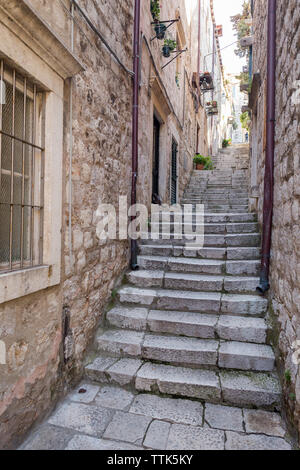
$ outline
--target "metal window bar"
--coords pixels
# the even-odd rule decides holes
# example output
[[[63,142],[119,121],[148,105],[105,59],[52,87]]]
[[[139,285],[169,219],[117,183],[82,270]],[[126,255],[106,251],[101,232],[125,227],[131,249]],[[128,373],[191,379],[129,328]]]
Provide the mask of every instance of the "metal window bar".
[[[0,72],[1,86],[7,94],[0,106],[0,212],[4,218],[0,222],[0,272],[6,272],[41,265],[43,261],[43,229],[44,207],[44,174],[45,170],[44,153],[45,140],[44,136],[45,122],[45,106],[44,95],[37,90],[37,86],[29,82],[28,78],[19,76],[16,70],[5,65],[4,60],[0,60]],[[41,118],[37,120],[37,96],[39,96]],[[40,145],[35,144],[38,135]],[[4,195],[8,192],[9,198]],[[8,104],[5,109],[6,101]]]

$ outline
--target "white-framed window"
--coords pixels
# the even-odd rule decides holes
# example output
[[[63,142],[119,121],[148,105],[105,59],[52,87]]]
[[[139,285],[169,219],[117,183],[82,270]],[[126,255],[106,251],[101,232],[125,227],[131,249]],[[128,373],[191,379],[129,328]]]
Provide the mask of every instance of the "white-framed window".
[[[10,301],[59,284],[61,280],[62,232],[63,156],[63,120],[65,80],[84,69],[81,63],[53,31],[46,21],[42,20],[29,3],[11,0],[4,7],[0,3],[0,57],[1,67],[0,87],[1,115],[0,212],[0,304]]]
[[[0,107],[0,250],[0,272],[8,272],[31,267],[43,265],[43,216],[44,188],[44,155],[45,151],[44,124],[45,93],[40,87],[1,60],[0,65],[0,76],[2,93]]]

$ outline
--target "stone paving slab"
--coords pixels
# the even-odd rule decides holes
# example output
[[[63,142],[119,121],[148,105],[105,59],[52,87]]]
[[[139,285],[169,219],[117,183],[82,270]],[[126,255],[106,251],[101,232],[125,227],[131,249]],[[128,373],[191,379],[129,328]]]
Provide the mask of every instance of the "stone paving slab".
[[[143,444],[145,447],[150,449],[165,450],[167,447],[168,440],[171,427],[171,424],[163,421],[155,420],[151,424],[148,430]]]
[[[171,426],[167,447],[168,450],[224,450],[225,442],[225,431],[205,429],[200,427],[194,427],[175,424]]]
[[[226,440],[225,449],[228,450],[287,450],[291,450],[291,445],[283,439],[277,437],[273,437],[262,435],[253,435],[241,434],[228,431],[230,432],[226,432]]]
[[[76,403],[64,403],[50,418],[47,423],[61,427],[71,429],[96,437],[102,437],[103,433],[113,417],[115,411],[96,406],[94,406]]]
[[[104,434],[104,438],[123,441],[135,444],[142,444],[145,434],[152,420],[152,418],[145,416],[136,415],[131,413],[117,412],[108,426]]]
[[[91,437],[83,435],[76,435],[69,443],[65,449],[65,450],[74,451],[82,450],[91,451],[119,451],[132,450],[134,451],[143,450],[143,448],[126,443],[119,442],[110,440],[98,439]]]
[[[281,417],[278,413],[274,413],[266,412],[262,410],[245,410],[244,413],[245,422],[245,426],[246,432],[251,433],[260,433],[265,434],[271,436],[284,437],[286,433],[285,426]]]
[[[98,386],[85,383],[81,383],[77,388],[70,396],[70,400],[74,402],[83,403],[87,404],[92,403],[95,399],[100,389],[100,387]]]
[[[142,394],[136,397],[130,409],[130,412],[135,414],[144,415],[161,420],[168,421],[172,423],[180,423],[198,426],[202,426],[203,422],[203,405],[199,402],[188,400],[178,399],[162,398],[156,395]]]
[[[211,404],[207,403],[205,406],[205,421],[211,428],[227,430],[240,431],[244,431],[243,418],[243,414],[242,409],[238,408],[219,405]]]
[[[130,406],[134,399],[134,394],[124,389],[118,387],[108,386],[103,386],[99,392],[95,400],[96,405],[99,405],[100,407],[109,408],[117,410],[127,410]]]
[[[42,451],[55,450],[64,450],[68,443],[74,436],[74,432],[70,429],[65,428],[61,428],[47,424],[43,424],[30,436],[20,448],[20,450]]]

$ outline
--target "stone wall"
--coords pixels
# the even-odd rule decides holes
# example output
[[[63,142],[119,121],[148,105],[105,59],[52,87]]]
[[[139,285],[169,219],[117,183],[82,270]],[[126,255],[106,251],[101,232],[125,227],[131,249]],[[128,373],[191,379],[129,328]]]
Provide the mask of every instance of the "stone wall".
[[[285,406],[289,420],[300,432],[300,387],[299,346],[294,343],[300,340],[300,236],[299,218],[300,186],[300,136],[299,117],[300,111],[296,80],[300,80],[300,12],[297,0],[279,0],[277,4],[277,37],[276,110],[275,184],[274,193],[274,210],[271,265],[270,318],[272,329],[271,339],[275,345],[280,373],[283,385]],[[257,197],[257,206],[260,224],[263,219],[263,198],[265,146],[266,142],[265,127],[266,114],[267,4],[265,0],[256,0],[254,14],[254,73],[261,72],[261,85],[256,108],[253,113],[252,132],[252,157],[251,168],[252,176],[251,183],[252,195]]]
[[[121,281],[129,263],[129,244],[127,240],[100,243],[96,235],[97,218],[96,214],[99,203],[112,203],[118,208],[119,195],[127,196],[130,202],[131,178],[131,135],[132,79],[115,61],[102,43],[77,12],[74,27],[74,53],[84,65],[85,71],[65,82],[64,99],[64,127],[62,264],[61,285],[0,305],[0,337],[7,345],[8,364],[0,367],[0,448],[16,446],[32,425],[49,413],[58,400],[81,376],[84,358],[93,340],[96,328],[101,322],[115,286]],[[180,198],[190,175],[196,144],[197,118],[202,127],[202,114],[196,116],[191,91],[191,58],[189,52],[165,69],[160,68],[167,61],[161,57],[161,42],[150,40],[153,35],[149,2],[142,1],[142,30],[145,38],[142,42],[142,59],[140,105],[140,126],[138,202],[150,205],[152,193],[153,110],[161,118],[161,170],[160,189],[163,202],[170,202],[170,169],[172,137],[176,139],[179,146],[178,169],[178,190]],[[101,32],[127,68],[132,69],[133,0],[83,0],[78,3],[84,8],[92,22]],[[68,12],[69,4],[68,0],[30,0],[31,5],[65,44],[71,49],[71,21]],[[180,0],[174,8],[169,1],[163,4],[162,17],[171,19],[180,13],[187,48],[190,40],[189,24],[185,14],[185,1]],[[180,67],[180,88],[175,81],[176,67]],[[71,158],[70,121],[72,117],[73,149]],[[176,32],[176,24],[171,31]],[[73,105],[70,101],[71,92]]]
[[[70,92],[70,82],[66,80],[65,91],[63,186],[64,190],[63,225],[62,282],[60,286],[1,305],[0,309],[1,339],[5,340],[8,352],[7,366],[1,366],[0,395],[0,448],[16,444],[33,423],[44,416],[67,388],[80,379],[84,356],[105,310],[115,284],[128,266],[129,248],[127,241],[110,241],[101,247],[96,235],[96,221],[95,216],[99,203],[118,203],[118,194],[129,196],[131,183],[131,105],[132,85],[130,76],[115,63],[106,49],[77,14],[74,32],[74,51],[87,70],[74,78],[72,86],[73,104],[72,111],[73,123],[72,200],[72,227],[69,231]],[[132,38],[133,8],[132,1],[90,1],[80,2],[94,23],[109,40],[111,45],[119,54],[125,65],[132,69]],[[71,22],[60,1],[46,2],[39,0],[32,0],[32,4],[65,43],[71,44]],[[63,354],[63,342],[67,334],[69,361],[65,364]],[[68,316],[68,328],[63,324]]]

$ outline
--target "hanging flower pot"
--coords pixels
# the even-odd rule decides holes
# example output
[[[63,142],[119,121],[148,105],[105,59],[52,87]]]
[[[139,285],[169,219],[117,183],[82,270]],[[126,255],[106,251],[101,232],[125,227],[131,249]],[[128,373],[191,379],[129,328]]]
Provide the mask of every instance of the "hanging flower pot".
[[[167,28],[166,28],[165,24],[161,23],[157,23],[154,28],[155,29],[156,37],[160,40],[164,39],[166,31]]]
[[[163,55],[165,58],[169,58],[171,54],[171,51],[169,46],[164,45],[162,51],[163,51]]]
[[[177,46],[177,42],[171,39],[165,39],[163,49],[162,47],[163,56],[167,58],[169,58],[171,54],[171,52],[175,50]]]

